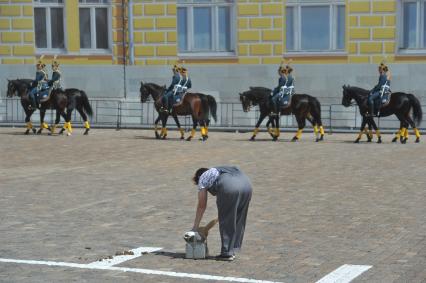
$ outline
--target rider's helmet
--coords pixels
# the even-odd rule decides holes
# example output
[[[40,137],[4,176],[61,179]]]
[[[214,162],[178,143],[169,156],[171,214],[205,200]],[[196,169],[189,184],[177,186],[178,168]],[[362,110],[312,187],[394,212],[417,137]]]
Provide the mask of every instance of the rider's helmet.
[[[55,71],[59,69],[59,62],[57,60],[57,55],[55,55],[52,62],[52,69]]]
[[[379,71],[384,71],[385,73],[389,71],[389,69],[387,65],[386,64],[386,60],[382,60],[378,67]]]
[[[285,68],[287,72],[287,74],[291,74],[293,70],[293,68],[291,66],[292,59],[289,59],[287,62],[287,63],[285,67]]]
[[[40,70],[40,69],[44,69],[46,66],[44,62],[42,61],[44,57],[44,55],[41,55],[41,56],[37,62],[36,64],[36,68]]]
[[[177,63],[172,67],[172,71],[175,73],[179,72],[179,67]]]
[[[183,76],[187,76],[187,69],[181,64],[180,68],[179,69],[180,74]],[[183,61],[182,62],[183,64]]]

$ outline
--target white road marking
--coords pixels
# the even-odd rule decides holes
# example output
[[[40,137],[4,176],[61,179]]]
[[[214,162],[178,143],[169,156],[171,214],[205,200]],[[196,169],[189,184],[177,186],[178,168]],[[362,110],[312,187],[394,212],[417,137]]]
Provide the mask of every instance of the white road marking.
[[[156,275],[167,276],[172,277],[187,278],[208,280],[227,281],[232,282],[255,283],[281,283],[271,281],[251,279],[247,278],[229,277],[201,274],[189,273],[173,272],[157,270],[134,268],[119,267],[109,266],[98,266],[87,264],[82,264],[63,262],[44,261],[26,260],[21,260],[0,258],[0,262],[9,263],[23,264],[34,265],[42,265],[64,267],[68,267],[84,269],[101,270],[129,272]]]
[[[351,281],[358,276],[372,267],[373,266],[363,265],[350,265],[346,264],[341,266],[318,281],[315,283],[347,283]]]
[[[87,265],[90,266],[112,266],[117,265],[129,260],[134,259],[141,256],[146,253],[150,253],[161,250],[163,248],[153,247],[138,247],[140,248],[132,249],[133,255],[125,255],[115,256],[111,259],[103,259],[100,261],[93,262]]]

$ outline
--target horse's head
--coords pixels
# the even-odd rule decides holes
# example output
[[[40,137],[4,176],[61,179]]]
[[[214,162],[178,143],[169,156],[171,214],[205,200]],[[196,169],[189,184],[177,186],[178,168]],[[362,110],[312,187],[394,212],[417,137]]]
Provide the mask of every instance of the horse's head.
[[[150,91],[149,93],[149,91],[143,82],[141,80],[140,93],[141,103],[144,103],[149,100]]]
[[[12,80],[8,80],[7,91],[7,97],[13,97],[17,92],[17,87],[14,81]]]
[[[346,107],[347,107],[351,106],[353,98],[353,97],[350,86],[343,85],[342,88],[343,88],[342,105]]]
[[[248,98],[247,92],[242,92],[244,93],[239,93],[241,104],[242,102],[242,107],[244,112],[249,112],[252,106],[252,100]]]

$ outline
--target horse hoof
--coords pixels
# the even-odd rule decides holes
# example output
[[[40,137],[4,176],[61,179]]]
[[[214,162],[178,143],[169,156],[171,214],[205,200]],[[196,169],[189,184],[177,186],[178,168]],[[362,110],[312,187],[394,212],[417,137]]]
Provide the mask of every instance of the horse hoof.
[[[381,137],[379,137],[377,143],[380,144],[382,143],[382,141]]]
[[[167,136],[162,136],[161,139],[166,140],[167,138]]]
[[[40,128],[37,132],[38,135],[42,133],[42,128]]]
[[[30,130],[28,129],[27,129],[24,134],[27,135],[28,135]]]
[[[61,135],[64,133],[65,129],[63,127],[58,134]]]
[[[415,143],[420,143],[420,139],[421,138],[417,137]]]
[[[372,139],[370,138],[368,138],[367,142],[371,143],[372,141]]]
[[[187,138],[186,141],[191,141],[192,137],[191,136]]]
[[[184,136],[181,136],[180,139],[183,140],[185,139]]]
[[[315,142],[319,142],[320,140],[318,137],[315,141]]]
[[[354,143],[359,143],[360,139],[359,138],[355,140]]]
[[[393,144],[394,143],[398,141],[396,140],[399,138],[395,137],[392,139]]]
[[[291,141],[294,142],[298,141],[298,138],[297,137],[293,137]]]
[[[255,141],[255,136],[253,136],[248,140],[252,141]]]
[[[322,135],[321,134],[320,141],[323,141],[324,139],[324,135]]]
[[[156,132],[155,133],[155,137],[156,139],[160,139],[160,135]]]
[[[401,140],[401,144],[406,144],[407,140],[406,138]]]
[[[36,129],[34,127],[32,130],[33,134],[36,134]]]
[[[84,133],[82,134],[84,135],[88,135],[89,131],[89,129],[86,129]]]

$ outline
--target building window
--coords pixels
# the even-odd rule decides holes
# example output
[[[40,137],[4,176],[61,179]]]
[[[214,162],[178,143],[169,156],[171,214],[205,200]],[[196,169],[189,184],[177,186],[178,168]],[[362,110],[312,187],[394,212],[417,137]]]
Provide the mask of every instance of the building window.
[[[36,48],[43,49],[65,49],[64,32],[64,7],[63,0],[35,0],[34,7],[34,18],[35,34]]]
[[[416,1],[401,1],[399,9],[400,13],[400,17],[399,30],[400,31],[399,42],[400,50],[403,52],[426,52],[426,0],[418,0]]]
[[[345,0],[339,0],[319,1],[295,0],[288,0],[286,10],[286,46],[287,52],[341,52],[345,50],[345,31],[346,27],[345,14]]]
[[[90,50],[110,50],[110,21],[111,23],[110,14],[110,5],[108,0],[79,0],[79,16],[80,38],[80,48]]]
[[[177,15],[178,45],[179,53],[184,54],[203,54],[234,55],[235,45],[235,0],[178,0]]]

